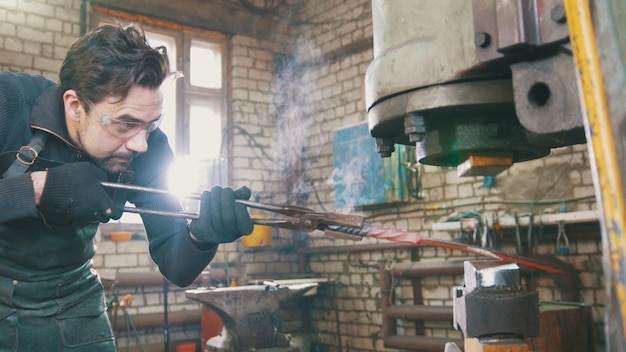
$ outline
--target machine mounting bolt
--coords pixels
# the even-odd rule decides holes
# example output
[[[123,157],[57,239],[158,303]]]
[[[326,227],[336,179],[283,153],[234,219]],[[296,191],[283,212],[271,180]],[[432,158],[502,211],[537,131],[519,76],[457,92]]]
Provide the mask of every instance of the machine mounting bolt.
[[[395,150],[395,146],[393,140],[390,138],[375,138],[377,152],[379,153],[381,157],[390,157],[391,155]]]
[[[475,45],[479,47],[484,48],[488,47],[491,43],[491,36],[489,33],[480,31],[482,32],[479,32],[475,34],[474,41]]]
[[[486,125],[485,129],[488,136],[494,138],[501,137],[503,133],[503,128],[502,130],[501,126],[496,123],[490,123]]]
[[[426,128],[424,116],[420,115],[416,113],[412,113],[405,116],[404,121],[404,129],[409,138],[410,142],[414,143],[422,141],[426,132]]]
[[[558,5],[556,6],[555,6],[551,9],[550,16],[552,20],[558,23],[565,23],[566,21],[566,15],[564,7],[562,5]]]

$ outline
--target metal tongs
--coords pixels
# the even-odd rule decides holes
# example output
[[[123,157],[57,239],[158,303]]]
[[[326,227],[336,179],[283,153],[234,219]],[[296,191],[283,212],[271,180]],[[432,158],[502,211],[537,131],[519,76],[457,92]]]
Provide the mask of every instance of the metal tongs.
[[[364,218],[360,216],[326,212],[317,212],[311,209],[299,206],[270,204],[238,199],[236,202],[252,208],[282,215],[285,217],[270,219],[252,219],[254,224],[264,226],[272,226],[297,231],[310,232],[316,230],[324,231],[326,235],[343,238],[353,239],[361,239],[358,233],[364,224]],[[138,192],[145,192],[173,196],[179,198],[185,198],[199,201],[202,194],[186,194],[182,195],[166,190],[118,183],[102,182],[103,187],[128,190]],[[179,217],[190,219],[199,219],[199,212],[171,211],[138,208],[125,206],[122,210],[132,213]]]

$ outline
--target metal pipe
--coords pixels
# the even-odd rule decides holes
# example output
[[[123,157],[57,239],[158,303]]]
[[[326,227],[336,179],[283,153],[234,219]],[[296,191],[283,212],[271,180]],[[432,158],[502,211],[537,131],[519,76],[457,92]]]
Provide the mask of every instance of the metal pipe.
[[[162,285],[163,275],[157,271],[151,271],[149,272],[120,272],[109,275],[105,272],[99,273],[104,287],[108,289],[113,287],[118,288],[154,286],[158,286]],[[225,282],[225,270],[220,268],[211,268],[211,280],[218,282]],[[193,283],[200,283],[200,278],[196,278]]]
[[[414,321],[429,320],[444,321],[448,320],[449,321],[453,320],[453,308],[450,306],[429,306],[419,305],[409,306],[406,305],[402,306],[393,306],[388,308],[387,311],[388,316],[395,319],[409,320]]]
[[[396,320],[388,315],[387,312],[390,306],[391,297],[390,296],[392,293],[390,279],[387,274],[386,269],[386,261],[382,260],[379,263],[379,280],[381,300],[382,326],[382,336],[386,347],[388,337],[395,335],[397,329]]]
[[[425,276],[458,275],[463,273],[463,261],[432,263],[399,263],[387,271],[386,261],[379,261],[379,276],[381,300],[382,324],[382,336],[385,347],[390,348],[426,351],[442,351],[448,342],[454,342],[463,347],[463,340],[425,336],[409,336],[397,335],[397,319],[412,320],[452,320],[451,307],[403,306],[393,306],[391,296],[393,291],[391,285],[391,276],[397,278],[404,277],[412,280]]]
[[[449,262],[429,263],[412,262],[406,263],[397,263],[392,269],[392,274],[396,277],[415,277],[419,278],[425,276],[444,276],[463,275],[464,271],[464,265],[462,261],[453,261]]]
[[[173,311],[168,313],[168,322],[169,326],[188,325],[199,325],[201,321],[201,314],[200,310],[186,310],[182,311]],[[131,318],[133,324],[137,329],[160,328],[164,326],[164,317],[162,313],[143,313],[145,314],[132,315]],[[126,331],[126,322],[123,318],[118,316],[112,318],[117,320],[115,324],[114,323],[116,331]]]
[[[395,243],[373,243],[371,244],[355,245],[337,246],[315,247],[297,248],[298,254],[305,255],[332,254],[353,253],[373,251],[398,250],[415,248],[415,246],[411,245]]]

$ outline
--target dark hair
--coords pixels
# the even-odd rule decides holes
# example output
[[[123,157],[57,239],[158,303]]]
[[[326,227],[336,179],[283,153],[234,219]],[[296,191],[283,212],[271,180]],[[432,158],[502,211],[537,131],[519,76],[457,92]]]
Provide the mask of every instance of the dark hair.
[[[169,63],[165,47],[151,48],[147,41],[144,32],[140,27],[131,24],[126,26],[118,25],[102,25],[74,41],[68,51],[60,71],[60,86],[63,92],[73,88],[80,98],[96,103],[108,96],[115,96],[125,99],[131,87],[137,85],[148,88],[158,88],[169,74]]]

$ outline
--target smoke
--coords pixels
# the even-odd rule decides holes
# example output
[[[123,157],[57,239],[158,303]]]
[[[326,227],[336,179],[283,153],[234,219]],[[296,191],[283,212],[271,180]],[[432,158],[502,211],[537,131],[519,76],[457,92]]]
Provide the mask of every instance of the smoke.
[[[320,133],[321,129],[312,129],[315,121],[312,112],[316,107],[309,94],[317,89],[315,81],[306,81],[315,71],[301,58],[309,58],[313,55],[319,55],[319,51],[310,42],[301,42],[296,45],[293,55],[276,54],[274,58],[274,82],[275,88],[274,104],[276,108],[276,135],[272,148],[278,173],[287,176],[287,186],[292,195],[290,201],[300,204],[305,203],[311,190],[310,180],[306,170],[314,158],[310,155],[317,155],[316,150],[311,150],[311,141],[315,133]]]
[[[363,158],[354,158],[341,167],[335,167],[326,182],[329,185],[335,189],[335,196],[337,208],[353,206],[358,204],[362,204],[367,200],[364,196],[364,190],[368,187],[366,179],[362,176],[365,174],[367,165],[366,166],[367,160]]]

